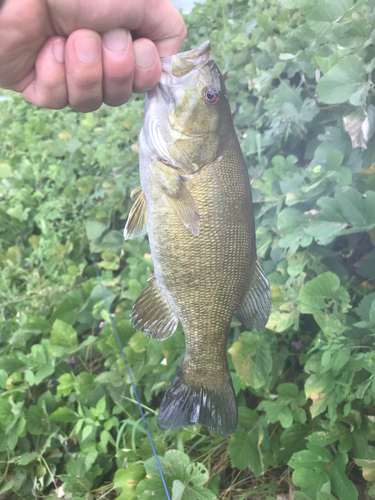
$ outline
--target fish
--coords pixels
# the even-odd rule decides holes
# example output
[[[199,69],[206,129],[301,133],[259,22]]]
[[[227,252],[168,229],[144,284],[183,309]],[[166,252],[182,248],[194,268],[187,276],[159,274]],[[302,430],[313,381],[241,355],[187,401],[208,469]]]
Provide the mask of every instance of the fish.
[[[262,330],[266,324],[271,310],[271,296],[269,283],[256,252],[255,225],[249,176],[234,126],[223,77],[210,52],[210,42],[206,41],[197,48],[162,59],[162,75],[158,86],[147,92],[143,125],[139,140],[141,186],[131,192],[134,203],[124,229],[125,240],[147,233],[155,271],[133,306],[131,316],[135,328],[152,339],[162,341],[172,336],[180,322],[183,328],[186,344],[185,359],[162,399],[157,418],[160,429],[176,429],[199,423],[209,429],[223,435],[234,434],[238,419],[237,402],[227,362],[227,337],[233,315],[248,329]]]

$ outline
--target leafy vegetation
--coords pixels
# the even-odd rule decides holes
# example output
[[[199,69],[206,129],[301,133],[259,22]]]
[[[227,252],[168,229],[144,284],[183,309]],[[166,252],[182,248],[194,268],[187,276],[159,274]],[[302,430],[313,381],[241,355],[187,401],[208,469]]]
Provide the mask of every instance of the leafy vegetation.
[[[273,498],[292,489],[296,500],[353,500],[366,494],[375,499],[375,351],[375,141],[371,138],[375,123],[375,1],[371,0],[285,0],[285,6],[275,0],[237,0],[218,2],[209,0],[186,17],[189,35],[184,48],[191,48],[209,37],[214,55],[225,77],[235,122],[252,181],[259,253],[272,286],[273,310],[266,328],[260,333],[245,331],[235,319],[230,333],[228,358],[239,404],[239,427],[232,438],[223,438],[197,426],[177,431],[160,431],[155,420],[162,395],[183,360],[184,340],[181,330],[161,344],[135,331],[129,319],[130,308],[153,270],[146,237],[124,242],[122,232],[130,206],[130,191],[139,185],[137,141],[142,122],[143,98],[135,98],[121,109],[102,108],[85,116],[68,109],[61,111],[39,110],[7,91],[0,102],[0,494],[4,498],[165,499],[163,488],[90,258],[97,259],[114,317],[141,398],[171,494],[175,500]]]

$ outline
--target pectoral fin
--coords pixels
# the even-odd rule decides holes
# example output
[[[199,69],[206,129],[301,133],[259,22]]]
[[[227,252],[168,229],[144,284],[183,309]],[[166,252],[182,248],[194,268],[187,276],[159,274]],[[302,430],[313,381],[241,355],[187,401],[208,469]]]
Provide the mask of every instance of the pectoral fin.
[[[183,181],[180,177],[178,177],[172,187],[164,188],[167,199],[175,211],[177,215],[186,228],[194,235],[199,235],[200,227],[200,218],[197,207],[193,198]]]
[[[174,314],[167,300],[158,285],[156,278],[152,275],[149,280],[149,285],[143,290],[133,306],[131,314],[131,318],[136,329],[143,332],[148,336],[156,340],[164,340],[171,336],[177,328],[178,320]]]
[[[244,298],[241,303],[235,314],[237,318],[249,331],[255,327],[260,332],[265,326],[269,317],[271,309],[271,294],[268,280],[258,259],[256,260],[249,286]]]
[[[132,190],[131,197],[135,202],[129,214],[127,222],[124,231],[124,236],[125,240],[133,238],[141,235],[147,232],[146,205],[146,199],[143,191],[141,187]]]
[[[136,201],[138,198],[139,197],[144,194],[141,185],[133,190],[132,191],[130,195],[131,199],[134,201]]]

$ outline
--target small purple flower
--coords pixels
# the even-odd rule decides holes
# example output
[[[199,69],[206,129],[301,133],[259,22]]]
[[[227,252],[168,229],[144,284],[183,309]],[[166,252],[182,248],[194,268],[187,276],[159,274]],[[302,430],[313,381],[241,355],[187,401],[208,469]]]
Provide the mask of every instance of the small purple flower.
[[[303,346],[302,342],[298,341],[299,342],[293,342],[291,343],[292,347],[296,349],[296,350],[300,350],[303,349],[304,345]]]
[[[55,477],[54,480],[55,485],[57,485],[59,482],[59,478]]]
[[[27,261],[24,265],[24,268],[27,269],[31,266],[30,265]]]
[[[99,329],[103,329],[104,325],[105,325],[104,321],[101,321],[99,324]]]
[[[232,111],[232,117],[233,117],[237,114],[238,110],[239,109],[235,106],[233,106]]]
[[[74,368],[75,367],[77,363],[75,357],[71,357],[69,360],[69,364]]]

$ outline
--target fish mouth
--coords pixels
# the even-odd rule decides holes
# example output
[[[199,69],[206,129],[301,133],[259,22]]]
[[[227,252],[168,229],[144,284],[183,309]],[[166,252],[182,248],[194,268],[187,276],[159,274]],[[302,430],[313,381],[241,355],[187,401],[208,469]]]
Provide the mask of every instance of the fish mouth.
[[[183,77],[193,70],[198,70],[206,64],[211,57],[210,52],[211,46],[210,41],[205,41],[197,48],[174,55],[167,58],[161,58],[163,70],[161,81],[163,85],[163,79],[170,77]]]
[[[160,81],[157,87],[165,101],[171,103],[175,104],[175,89],[179,87],[196,87],[199,79],[199,75],[202,68],[208,65],[214,65],[213,59],[210,53],[211,47],[210,41],[205,41],[197,48],[174,55],[166,58],[162,58],[162,73]]]

